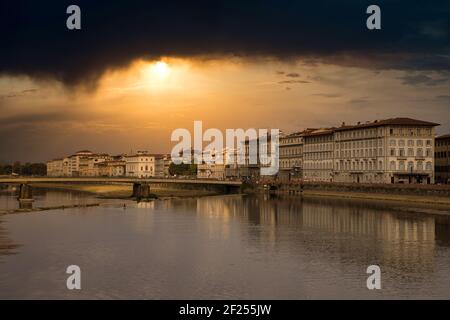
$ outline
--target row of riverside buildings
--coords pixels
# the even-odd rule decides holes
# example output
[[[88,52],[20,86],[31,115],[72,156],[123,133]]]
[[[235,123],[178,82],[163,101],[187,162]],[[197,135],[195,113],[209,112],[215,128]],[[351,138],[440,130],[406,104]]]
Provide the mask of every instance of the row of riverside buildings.
[[[308,128],[302,131],[289,134],[279,133],[279,169],[276,178],[282,180],[297,180],[320,182],[370,183],[412,183],[419,184],[450,183],[450,135],[435,137],[436,123],[407,118],[393,118],[349,125],[342,123],[340,127],[320,128]],[[111,156],[104,154],[94,154],[88,151],[81,151],[66,158],[53,160],[47,163],[49,176],[126,176],[143,178],[150,177],[163,177],[169,175],[168,169],[171,161],[169,155],[156,155],[143,151],[130,155]],[[197,165],[197,178],[206,179],[260,179],[260,164],[248,164],[248,139],[244,144],[245,164],[237,165],[237,151],[224,149],[221,155],[223,163],[202,163]],[[257,145],[270,151],[270,135],[265,146]]]
[[[436,123],[407,118],[394,118],[350,125],[343,123],[339,127],[321,128],[309,128],[302,131],[289,134],[280,133],[279,142],[279,171],[276,177],[281,180],[300,179],[304,181],[323,182],[366,183],[411,183],[420,184],[449,183],[450,135],[435,137],[435,131]],[[206,178],[224,179],[231,178],[248,178],[259,179],[259,165],[247,165],[239,166],[225,163],[220,165],[208,164],[199,165],[197,177]]]
[[[302,132],[290,134],[280,137],[280,173],[296,177],[300,177],[306,181],[338,182],[357,183],[416,183],[420,184],[449,183],[449,154],[450,135],[435,138],[435,128],[439,124],[407,118],[393,118],[349,125],[343,123],[338,127],[318,129],[308,129]]]
[[[72,155],[62,158],[52,160],[47,162],[47,175],[55,177],[99,177],[103,176],[112,177],[122,177],[124,176],[142,178],[157,177],[164,177],[169,175],[170,155],[152,154],[146,151],[139,151],[130,155],[121,155],[113,156],[106,154],[99,154],[86,150],[82,150]]]

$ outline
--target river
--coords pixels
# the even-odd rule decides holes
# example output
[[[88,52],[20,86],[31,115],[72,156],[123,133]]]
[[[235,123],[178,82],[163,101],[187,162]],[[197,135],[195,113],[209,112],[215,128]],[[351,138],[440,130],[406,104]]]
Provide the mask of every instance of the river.
[[[423,214],[405,206],[363,201],[317,198],[230,195],[196,198],[161,200],[145,203],[140,203],[106,200],[98,207],[62,209],[25,213],[17,213],[0,216],[0,299],[264,299],[327,299],[450,298],[450,217],[443,215]],[[87,194],[73,192],[42,190],[35,193],[35,206],[48,206],[95,203],[100,201]],[[77,264],[81,270],[82,290],[68,290],[66,286],[66,267]],[[368,290],[366,269],[370,265],[378,265],[381,269],[381,290]],[[0,195],[0,209],[15,209],[17,205],[14,192],[2,191]]]

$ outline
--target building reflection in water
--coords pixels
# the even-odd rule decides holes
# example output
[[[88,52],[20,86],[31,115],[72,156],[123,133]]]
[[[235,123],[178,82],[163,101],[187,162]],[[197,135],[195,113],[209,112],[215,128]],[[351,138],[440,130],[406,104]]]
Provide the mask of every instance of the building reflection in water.
[[[434,272],[435,245],[450,246],[450,218],[424,214],[411,213],[393,210],[388,204],[318,198],[279,197],[270,195],[209,198],[197,198],[196,213],[223,220],[223,235],[227,234],[231,222],[238,220],[246,223],[248,236],[257,246],[264,242],[268,249],[289,251],[293,254],[299,250],[315,250],[319,253],[329,252],[328,256],[337,256],[343,259],[353,259],[358,264],[364,265],[375,264],[416,274]]]
[[[21,246],[19,245],[14,243],[11,238],[10,238],[6,229],[3,225],[4,222],[0,219],[0,262],[2,256],[7,255],[15,254],[17,253],[15,249],[19,247]]]

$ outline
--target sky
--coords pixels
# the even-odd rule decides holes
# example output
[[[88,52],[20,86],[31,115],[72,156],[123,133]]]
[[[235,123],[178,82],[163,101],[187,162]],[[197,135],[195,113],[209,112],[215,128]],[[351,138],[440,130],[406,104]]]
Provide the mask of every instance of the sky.
[[[358,0],[338,1],[225,1],[211,0],[192,3],[185,1],[7,1],[0,3],[0,28],[3,38],[0,53],[0,162],[19,161],[43,161],[71,154],[81,149],[118,154],[144,149],[156,153],[169,153],[174,144],[170,140],[171,132],[179,127],[193,130],[193,121],[202,119],[204,128],[278,128],[285,132],[298,131],[308,127],[322,127],[395,117],[409,117],[440,123],[437,133],[450,133],[450,3],[446,1],[376,1],[381,9],[382,30],[366,29],[366,8],[371,2]],[[66,6],[75,3],[81,7],[82,29],[74,31],[66,29]]]

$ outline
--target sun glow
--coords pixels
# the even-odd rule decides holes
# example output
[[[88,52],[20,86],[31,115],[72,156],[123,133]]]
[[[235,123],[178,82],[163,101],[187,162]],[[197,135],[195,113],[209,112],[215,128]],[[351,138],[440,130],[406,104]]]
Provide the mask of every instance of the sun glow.
[[[148,72],[151,79],[160,80],[164,80],[166,79],[170,76],[171,72],[170,66],[165,62],[163,61],[159,61],[150,65],[149,69],[148,67]]]

